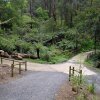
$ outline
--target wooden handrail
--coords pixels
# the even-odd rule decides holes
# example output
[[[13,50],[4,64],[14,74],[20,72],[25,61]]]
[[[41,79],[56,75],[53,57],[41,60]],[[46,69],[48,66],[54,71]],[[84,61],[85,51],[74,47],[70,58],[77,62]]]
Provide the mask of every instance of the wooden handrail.
[[[27,61],[21,61],[9,58],[0,57],[2,59],[11,61],[24,63]]]
[[[21,65],[25,65],[25,71],[27,71],[27,61],[20,61],[8,58],[0,57],[1,59],[1,64],[3,64],[3,58],[4,60],[13,61],[13,63],[11,65],[11,77],[15,76],[14,75],[14,67],[18,65],[19,65],[19,74],[21,74]],[[15,64],[16,61],[18,64]]]

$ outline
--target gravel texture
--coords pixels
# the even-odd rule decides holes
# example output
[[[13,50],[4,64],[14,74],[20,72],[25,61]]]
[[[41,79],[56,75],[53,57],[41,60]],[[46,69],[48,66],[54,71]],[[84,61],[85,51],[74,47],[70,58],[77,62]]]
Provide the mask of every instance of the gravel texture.
[[[12,82],[8,83],[9,84],[0,85],[0,100],[54,100],[55,95],[59,88],[57,88],[66,81],[67,77],[67,75],[63,73],[57,72],[34,72],[22,78]]]

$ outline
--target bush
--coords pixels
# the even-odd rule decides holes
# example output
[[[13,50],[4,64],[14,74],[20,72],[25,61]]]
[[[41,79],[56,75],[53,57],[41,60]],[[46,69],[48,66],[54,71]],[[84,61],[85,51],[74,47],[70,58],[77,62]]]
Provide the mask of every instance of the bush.
[[[72,90],[75,92],[77,92],[77,94],[75,98],[77,98],[74,100],[90,100],[91,97],[91,100],[97,100],[94,98],[98,97],[94,94],[95,92],[95,87],[93,83],[91,84],[87,82],[86,81],[83,77],[82,79],[82,81],[80,84],[80,81],[79,76],[72,76],[71,79]]]
[[[54,56],[58,54],[61,54],[61,51],[54,45],[52,46],[51,46],[48,48],[51,53],[52,53],[52,56]]]
[[[13,43],[12,39],[8,38],[0,37],[0,49],[2,49],[3,50],[11,53],[15,48],[14,41]]]
[[[24,53],[28,53],[29,52],[32,45],[32,44],[27,42],[23,40],[19,40],[17,41],[16,41],[15,45],[18,52]]]
[[[87,89],[90,93],[94,94],[95,90],[95,87],[93,83],[91,85],[90,83],[87,87]]]
[[[4,30],[0,29],[0,34],[3,34],[4,32]]]
[[[40,8],[37,8],[36,12],[37,16],[39,19],[44,20],[42,19],[47,20],[49,18],[47,10],[42,9],[42,7],[38,7]]]
[[[94,45],[94,41],[90,39],[87,39],[87,41],[85,40],[82,41],[81,46],[81,51],[87,51],[92,50]]]
[[[74,50],[74,49],[76,46],[75,42],[74,42],[67,40],[63,39],[65,40],[60,41],[58,44],[58,45],[60,48],[61,49],[64,51],[69,49],[70,50]]]
[[[43,57],[43,59],[47,61],[48,62],[52,61],[51,60],[51,53],[47,51]]]
[[[95,68],[100,68],[100,52],[96,52],[98,53],[96,54],[91,55],[87,60],[86,58],[85,64],[88,66],[97,67]]]

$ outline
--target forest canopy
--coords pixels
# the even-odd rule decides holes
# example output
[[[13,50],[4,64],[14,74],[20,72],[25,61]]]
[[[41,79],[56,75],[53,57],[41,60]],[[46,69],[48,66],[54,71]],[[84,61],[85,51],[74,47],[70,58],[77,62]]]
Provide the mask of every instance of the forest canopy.
[[[100,49],[100,0],[0,0],[0,49],[1,49],[10,53],[14,52],[25,53],[30,53],[34,55],[37,54],[38,58],[49,59],[47,60],[55,59],[59,58],[59,55],[62,55],[64,61],[67,53],[67,56],[72,55],[79,52],[87,51],[96,49]]]

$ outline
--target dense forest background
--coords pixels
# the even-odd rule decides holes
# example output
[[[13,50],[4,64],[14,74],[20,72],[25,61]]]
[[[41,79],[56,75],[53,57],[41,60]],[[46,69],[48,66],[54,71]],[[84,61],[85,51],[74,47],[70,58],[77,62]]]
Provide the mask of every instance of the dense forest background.
[[[52,63],[61,62],[74,55],[80,52],[93,50],[100,49],[100,0],[0,0],[0,49],[1,49],[8,52],[9,53],[15,52],[31,54],[35,55],[42,60],[52,62]]]

